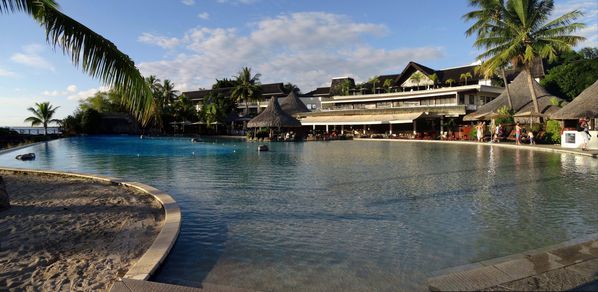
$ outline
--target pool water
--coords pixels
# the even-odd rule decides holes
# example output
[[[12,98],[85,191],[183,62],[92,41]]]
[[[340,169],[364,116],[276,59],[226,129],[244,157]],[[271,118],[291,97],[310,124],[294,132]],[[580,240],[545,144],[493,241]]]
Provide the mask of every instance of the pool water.
[[[199,287],[204,284],[229,286],[269,291],[307,290],[386,291],[425,289],[425,279],[438,270],[494,258],[557,243],[596,232],[598,228],[598,160],[587,157],[472,145],[359,141],[346,141],[269,144],[271,152],[256,152],[257,144],[234,140],[207,140],[193,144],[189,139],[163,139],[120,136],[116,137],[88,137],[61,139],[0,155],[0,166],[53,169],[110,175],[143,182],[168,192],[177,200],[184,214],[180,236],[167,260],[153,280]],[[15,155],[35,151],[37,160],[29,162],[14,160]]]

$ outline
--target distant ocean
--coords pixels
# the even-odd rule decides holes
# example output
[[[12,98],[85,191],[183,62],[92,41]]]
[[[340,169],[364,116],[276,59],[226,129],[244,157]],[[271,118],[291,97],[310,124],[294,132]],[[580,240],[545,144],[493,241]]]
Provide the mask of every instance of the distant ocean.
[[[10,127],[10,126],[6,128],[19,132],[21,134],[40,135],[44,134],[44,128],[42,127]],[[57,134],[61,133],[61,131],[59,127],[49,127],[47,128],[48,134]]]

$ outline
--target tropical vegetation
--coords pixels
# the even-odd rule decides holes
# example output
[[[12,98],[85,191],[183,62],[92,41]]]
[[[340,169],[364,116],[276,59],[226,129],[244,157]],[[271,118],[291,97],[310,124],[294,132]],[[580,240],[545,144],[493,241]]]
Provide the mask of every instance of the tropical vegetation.
[[[261,76],[261,74],[252,75],[250,67],[244,67],[239,73],[236,78],[236,83],[232,91],[231,95],[235,101],[239,103],[243,102],[245,105],[245,114],[249,114],[249,102],[259,101],[262,96],[261,93],[261,86],[259,79]]]
[[[577,52],[573,51],[566,52],[559,55],[556,61],[549,67],[545,76],[540,82],[541,85],[553,94],[564,98],[570,101],[580,94],[584,90],[596,81],[598,74],[598,48],[584,48]]]
[[[496,70],[510,64],[515,68],[521,68],[528,73],[528,83],[535,111],[539,112],[537,97],[533,87],[532,76],[532,67],[537,58],[547,59],[551,62],[555,60],[559,52],[567,51],[585,38],[571,34],[584,27],[583,23],[574,22],[582,15],[577,9],[551,20],[549,18],[554,9],[554,1],[547,0],[469,0],[470,5],[476,9],[464,15],[463,19],[474,22],[466,32],[467,36],[478,34],[473,46],[485,50],[477,58],[482,61],[482,73],[487,77],[492,76]]]
[[[69,55],[74,65],[81,67],[83,71],[93,77],[98,78],[104,83],[120,93],[124,96],[123,103],[143,124],[148,123],[153,115],[153,109],[154,105],[151,92],[144,79],[129,56],[123,53],[111,42],[85,26],[61,12],[57,3],[53,0],[1,0],[0,5],[0,14],[23,12],[29,15],[42,26],[46,33],[46,39],[52,47],[61,49],[64,54]]]
[[[57,119],[53,119],[53,117],[59,107],[54,107],[48,102],[43,102],[41,103],[36,103],[34,107],[29,107],[27,110],[31,112],[33,115],[25,119],[25,122],[31,123],[32,126],[42,125],[44,129],[44,135],[47,135],[48,124],[53,123],[59,123],[62,121]]]

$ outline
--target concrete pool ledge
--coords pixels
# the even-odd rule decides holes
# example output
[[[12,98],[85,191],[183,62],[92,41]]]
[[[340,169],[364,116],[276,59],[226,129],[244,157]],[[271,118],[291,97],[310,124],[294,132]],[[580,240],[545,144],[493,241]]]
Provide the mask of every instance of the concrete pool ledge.
[[[18,168],[10,168],[0,167],[0,171],[16,173],[17,174],[42,174],[81,178],[109,183],[130,188],[133,188],[150,195],[162,205],[164,212],[164,221],[161,230],[150,247],[142,256],[128,271],[122,278],[125,279],[147,281],[164,261],[168,255],[176,240],[180,231],[181,219],[181,212],[179,207],[175,200],[168,194],[153,187],[138,182],[134,182],[107,176],[49,170],[41,170]]]
[[[570,149],[560,147],[560,145],[550,145],[542,144],[530,145],[526,144],[518,145],[507,142],[493,143],[486,142],[464,141],[431,140],[402,139],[385,139],[363,138],[355,138],[352,140],[361,141],[374,141],[397,142],[427,143],[457,144],[460,145],[479,145],[514,149],[538,151],[556,153],[572,154],[577,155],[598,158],[598,150],[583,151],[583,150],[574,148]]]
[[[435,276],[427,280],[429,291],[463,291],[486,290],[567,290],[579,287],[598,280],[598,233],[596,233],[557,244],[512,255],[447,269],[437,272]]]

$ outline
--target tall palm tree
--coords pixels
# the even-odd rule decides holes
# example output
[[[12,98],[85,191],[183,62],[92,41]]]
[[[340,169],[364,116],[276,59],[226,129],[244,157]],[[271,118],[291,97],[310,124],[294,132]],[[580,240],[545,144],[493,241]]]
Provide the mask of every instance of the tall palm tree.
[[[163,103],[163,106],[166,107],[173,105],[177,100],[179,96],[178,93],[179,91],[174,89],[175,86],[173,82],[167,79],[166,78],[160,86],[161,95],[161,99]]]
[[[379,76],[374,76],[367,82],[372,83],[372,91],[375,95],[376,93],[376,84],[379,83]]]
[[[251,69],[252,68],[244,67],[239,73],[237,77],[237,85],[233,89],[231,96],[238,102],[245,102],[245,114],[249,114],[248,103],[251,101],[258,101],[261,97],[261,88],[259,80],[261,76],[259,73],[252,76]]]
[[[389,93],[390,93],[392,85],[392,79],[386,79],[383,84],[383,86],[388,94]]]
[[[62,121],[58,119],[53,119],[54,114],[59,107],[54,107],[48,102],[41,103],[36,103],[35,108],[33,107],[26,109],[34,114],[33,115],[25,119],[25,122],[30,122],[32,126],[43,125],[44,131],[44,135],[47,135],[47,128],[49,123],[59,123]]]
[[[572,35],[576,30],[583,28],[585,24],[574,22],[583,14],[576,9],[552,20],[547,20],[554,9],[554,1],[547,0],[470,0],[470,5],[478,9],[464,15],[464,19],[476,21],[466,32],[467,35],[478,34],[473,46],[486,50],[477,58],[484,61],[482,65],[482,72],[488,78],[498,69],[510,63],[517,68],[522,68],[527,74],[527,80],[535,111],[539,112],[537,96],[533,86],[532,66],[536,58],[546,58],[551,62],[555,60],[559,52],[567,51],[585,38]]]
[[[434,73],[430,75],[429,78],[432,82],[432,87],[435,88],[439,78],[438,79],[438,75],[435,73]]]
[[[111,42],[80,23],[60,12],[58,4],[53,0],[1,0],[0,5],[0,14],[23,12],[29,15],[43,27],[46,33],[46,38],[50,46],[61,49],[64,54],[69,54],[75,67],[80,65],[84,72],[95,78],[99,78],[104,83],[119,91],[126,97],[123,101],[126,105],[143,124],[147,123],[153,114],[153,100],[150,89],[130,57],[123,53]]]
[[[464,73],[460,74],[460,80],[464,80],[465,85],[467,85],[467,82],[469,78],[472,78],[472,74],[469,72]]]

